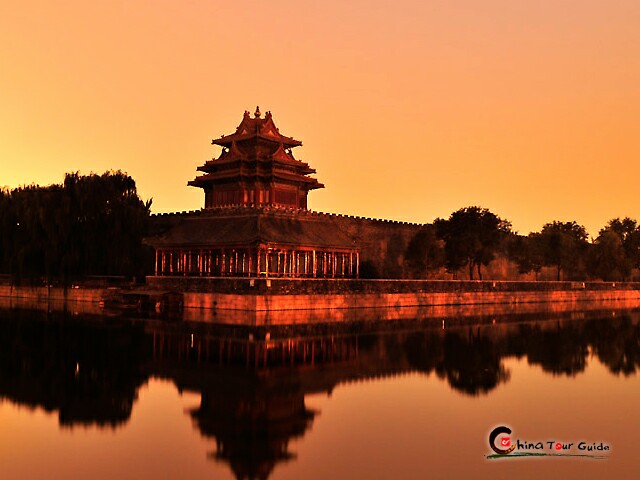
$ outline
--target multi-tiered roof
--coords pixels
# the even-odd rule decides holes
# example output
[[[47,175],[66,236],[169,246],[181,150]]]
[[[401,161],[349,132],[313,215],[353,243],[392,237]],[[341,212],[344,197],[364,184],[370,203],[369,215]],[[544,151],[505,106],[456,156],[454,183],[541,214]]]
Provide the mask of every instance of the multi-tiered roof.
[[[309,175],[317,172],[307,164],[294,158],[292,148],[303,145],[299,141],[281,134],[274,123],[270,111],[263,118],[258,107],[252,118],[247,110],[235,133],[212,140],[212,144],[222,146],[222,151],[219,157],[208,161],[197,169],[205,173],[192,180],[189,185],[205,189],[205,208],[235,205],[268,205],[307,208],[307,192],[325,186]]]

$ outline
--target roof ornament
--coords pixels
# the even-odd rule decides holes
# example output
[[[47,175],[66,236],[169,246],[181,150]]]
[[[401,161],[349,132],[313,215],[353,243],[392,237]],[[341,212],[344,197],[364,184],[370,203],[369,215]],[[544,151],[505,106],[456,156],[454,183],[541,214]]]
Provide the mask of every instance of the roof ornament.
[[[265,115],[265,119],[268,120],[272,118],[272,116],[271,111],[267,111]]]
[[[245,110],[244,114],[244,118],[247,119],[251,118],[250,117],[250,112],[247,110]]]
[[[255,118],[260,118],[261,114],[259,107],[258,105],[256,108],[256,110],[254,114]]]

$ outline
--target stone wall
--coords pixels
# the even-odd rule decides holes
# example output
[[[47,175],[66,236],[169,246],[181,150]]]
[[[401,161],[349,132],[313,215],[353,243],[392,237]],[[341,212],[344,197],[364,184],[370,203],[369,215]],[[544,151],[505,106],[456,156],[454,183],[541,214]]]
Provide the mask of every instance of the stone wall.
[[[10,305],[61,302],[70,307],[88,303],[128,306],[127,301],[145,302],[151,305],[164,302],[163,308],[191,311],[218,311],[229,310],[252,311],[335,310],[354,309],[384,309],[404,307],[432,307],[453,305],[474,307],[488,305],[519,305],[539,303],[563,303],[571,307],[581,303],[621,302],[627,306],[640,306],[640,283],[582,282],[450,281],[424,280],[373,280],[281,279],[150,277],[146,288],[133,291],[126,289],[60,288],[0,286],[0,298],[11,299]]]
[[[0,308],[7,309],[19,308],[26,309],[68,310],[74,313],[84,313],[104,315],[104,300],[110,298],[120,289],[112,288],[70,288],[39,286],[13,286],[9,284],[2,284],[0,288]]]
[[[481,306],[496,304],[507,305],[554,303],[561,302],[576,308],[582,303],[623,302],[628,306],[640,307],[640,291],[627,290],[609,291],[583,291],[574,291],[524,292],[436,293],[391,293],[361,294],[266,295],[257,294],[241,295],[210,293],[184,293],[183,309],[216,310],[278,311],[313,310],[376,309],[401,308],[427,306],[470,305]]]
[[[408,272],[405,263],[405,256],[409,243],[423,225],[403,222],[369,219],[358,217],[334,215],[327,215],[327,221],[334,223],[336,227],[347,232],[355,241],[357,246],[360,250],[360,259],[363,275],[370,274],[375,278],[384,278],[395,279],[408,277]]]
[[[376,278],[404,278],[408,276],[405,265],[404,258],[409,242],[423,225],[389,220],[382,220],[338,214],[329,214],[311,211],[300,212],[293,209],[277,209],[264,207],[260,210],[270,214],[311,217],[315,220],[328,224],[333,228],[344,233],[354,241],[354,246],[360,250],[360,263],[363,273]],[[220,215],[242,213],[246,208],[230,208],[211,211],[178,212],[173,214],[162,214],[152,216],[150,236],[157,235],[179,224],[181,220],[186,217],[200,215]]]
[[[640,307],[640,283],[567,282],[454,281],[414,280],[344,280],[239,279],[155,277],[148,279],[149,287],[160,291],[182,292],[185,311],[190,308],[207,310],[218,309],[261,311],[343,309],[374,308],[388,308],[449,305],[469,305],[547,303],[561,302],[572,304],[583,302],[629,302]]]
[[[314,279],[256,278],[228,277],[224,278],[206,277],[176,277],[147,277],[147,284],[149,288],[183,292],[211,292],[237,294],[297,295],[308,294],[352,294],[439,293],[453,294],[466,293],[499,293],[594,291],[604,292],[629,291],[640,291],[640,282],[611,282],[531,281],[423,280],[389,279],[382,280],[368,279]]]

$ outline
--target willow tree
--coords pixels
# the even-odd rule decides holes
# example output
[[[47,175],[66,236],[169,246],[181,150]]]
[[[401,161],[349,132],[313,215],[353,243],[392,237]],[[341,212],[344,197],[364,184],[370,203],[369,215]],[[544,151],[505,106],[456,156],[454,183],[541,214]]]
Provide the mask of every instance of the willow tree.
[[[67,174],[62,185],[20,187],[9,192],[4,191],[0,200],[1,249],[2,267],[5,272],[10,272],[15,280],[45,278],[49,281],[58,279],[66,283],[71,279],[91,275],[113,275],[134,276],[143,274],[151,262],[148,247],[142,246],[142,238],[147,234],[151,201],[143,202],[137,193],[135,181],[121,171],[83,176],[76,173]]]

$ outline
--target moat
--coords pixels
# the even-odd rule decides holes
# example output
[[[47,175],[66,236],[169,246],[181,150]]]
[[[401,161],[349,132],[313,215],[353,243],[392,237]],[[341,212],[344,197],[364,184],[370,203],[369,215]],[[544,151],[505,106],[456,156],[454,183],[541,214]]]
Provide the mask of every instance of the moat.
[[[459,318],[327,323],[251,327],[172,319],[136,319],[118,315],[84,315],[72,311],[0,310],[0,473],[3,479],[58,478],[215,478],[223,479],[352,478],[571,478],[624,477],[635,465],[638,377],[640,362],[640,309],[616,309],[606,305],[606,309],[503,315],[481,314]],[[496,425],[509,425],[515,440],[606,443],[610,448],[605,459],[551,458],[489,460],[488,434]]]

